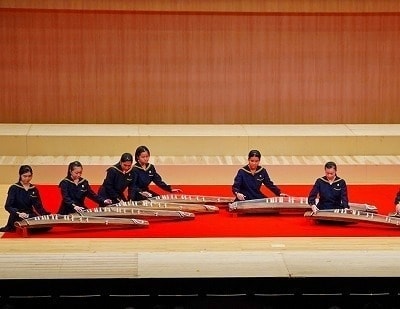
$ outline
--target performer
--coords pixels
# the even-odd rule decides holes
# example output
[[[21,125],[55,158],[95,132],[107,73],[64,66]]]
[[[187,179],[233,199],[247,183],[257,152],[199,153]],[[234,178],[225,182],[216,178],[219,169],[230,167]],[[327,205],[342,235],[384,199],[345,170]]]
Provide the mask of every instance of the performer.
[[[31,166],[27,165],[22,165],[19,169],[19,179],[16,183],[11,185],[8,190],[8,193],[5,205],[5,209],[10,213],[6,226],[0,228],[0,232],[14,232],[16,229],[14,223],[21,220],[40,215],[46,215],[50,214],[43,206],[38,188],[31,184],[33,173]]]
[[[400,214],[400,190],[399,190],[396,196],[394,201],[396,212],[396,214]]]
[[[337,176],[337,167],[336,163],[330,161],[325,164],[325,176],[318,178],[315,182],[309,194],[308,199],[308,203],[311,207],[313,212],[317,212],[319,210],[330,209],[334,209],[349,208],[348,201],[347,186],[345,180]],[[315,202],[318,197],[319,199],[318,203]]]
[[[261,153],[257,150],[251,150],[248,155],[248,164],[239,169],[234,179],[234,182],[232,186],[232,191],[235,196],[235,201],[241,201],[246,200],[266,198],[266,197],[261,191],[261,185],[263,184],[272,192],[277,196],[287,196],[287,194],[281,192],[280,188],[274,184],[272,180],[271,180],[267,171],[264,167],[260,166]]]
[[[170,186],[163,181],[161,176],[157,172],[155,166],[149,162],[150,157],[150,153],[149,149],[145,146],[138,146],[135,152],[135,162],[133,169],[135,176],[134,200],[144,200],[156,196],[160,195],[149,189],[149,186],[152,182],[160,188],[166,191],[173,193],[180,193],[183,191],[180,189],[175,189]]]
[[[100,196],[93,191],[88,181],[81,177],[83,169],[82,164],[78,161],[74,161],[69,164],[68,169],[67,176],[59,183],[59,187],[61,190],[62,201],[58,213],[64,215],[76,212],[80,212],[88,207],[84,204],[86,196],[87,197],[97,203],[107,205],[112,203],[111,199],[107,199]]]
[[[103,182],[98,191],[98,195],[99,195],[108,199],[111,199],[113,204],[123,201],[133,200],[134,196],[133,192],[134,178],[134,174],[132,170],[133,161],[133,157],[131,153],[124,153],[121,157],[119,162],[108,168],[106,172],[106,176]],[[128,189],[127,195],[126,197],[125,190]],[[98,206],[105,206],[103,203]]]

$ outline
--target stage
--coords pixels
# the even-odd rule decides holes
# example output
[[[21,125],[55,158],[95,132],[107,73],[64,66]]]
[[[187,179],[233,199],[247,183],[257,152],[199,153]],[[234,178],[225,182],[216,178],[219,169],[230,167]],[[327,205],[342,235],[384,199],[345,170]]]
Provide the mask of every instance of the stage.
[[[118,162],[123,152],[134,153],[138,145],[146,145],[151,151],[150,161],[168,184],[183,189],[185,194],[232,195],[231,186],[237,171],[247,163],[249,150],[256,149],[262,153],[261,164],[284,193],[296,197],[307,196],[315,180],[324,175],[324,164],[329,161],[337,162],[339,176],[347,180],[350,202],[373,204],[383,216],[394,211],[393,199],[398,190],[400,170],[399,80],[398,69],[400,4],[395,1],[291,1],[243,1],[97,1],[1,0],[0,4],[1,24],[0,38],[3,48],[0,72],[2,85],[0,125],[0,223],[4,226],[8,215],[3,207],[8,186],[17,181],[19,166],[29,164],[34,170],[33,183],[39,186],[46,208],[55,214],[60,203],[57,185],[66,176],[68,163],[79,160],[84,168],[83,177],[96,187],[103,182],[106,169]],[[299,213],[292,215],[241,216],[229,213],[225,206],[216,214],[196,215],[195,220],[152,222],[144,229],[54,227],[47,233],[17,234],[0,232],[0,309],[64,308],[85,309],[90,307],[123,309],[244,308],[264,309],[285,308],[349,309],[400,308],[400,226],[359,223],[353,225],[319,224]]]
[[[397,304],[400,282],[400,263],[398,255],[400,228],[380,227],[362,225],[350,228],[354,232],[365,236],[355,237],[348,231],[342,236],[314,236],[232,237],[198,236],[184,237],[124,236],[107,237],[105,233],[97,230],[82,232],[83,237],[77,237],[73,230],[63,230],[52,235],[33,235],[27,239],[16,234],[7,233],[0,240],[2,254],[0,260],[0,287],[3,303],[24,307],[35,304],[44,307],[65,307],[72,306],[80,308],[90,305],[106,304],[115,308],[132,306],[147,308],[161,305],[165,308],[174,308],[178,305],[185,308],[216,308],[229,305],[234,308],[263,308],[267,305],[279,308],[291,308],[292,301],[305,306],[310,303],[316,308],[326,308],[327,303],[358,308],[368,300],[393,305]],[[334,234],[349,227],[326,227],[314,226],[301,216],[283,217],[258,216],[253,219],[267,222],[302,222],[319,235],[326,229]],[[370,191],[368,187],[349,189],[352,193]],[[384,204],[388,204],[389,194],[394,188],[388,185],[388,191],[380,196],[387,196]],[[231,228],[235,230],[235,223],[242,217],[231,217]],[[174,222],[174,226],[179,230],[182,222]],[[158,230],[170,225],[159,223]],[[1,218],[4,222],[6,218],[3,210]],[[7,186],[1,185],[3,195]],[[386,205],[384,211],[391,209],[391,205]],[[151,225],[146,232],[151,234]],[[196,224],[196,219],[189,224]]]
[[[18,308],[31,308],[34,304],[44,308],[86,308],[90,305],[118,308],[134,307],[139,308],[219,308],[226,306],[233,308],[293,308],[293,301],[300,307],[326,308],[330,305],[338,305],[342,308],[360,308],[370,301],[378,301],[387,307],[398,308],[400,230],[369,225],[316,227],[302,216],[247,218],[231,216],[223,208],[217,217],[199,216],[191,222],[157,223],[144,230],[132,231],[91,232],[54,229],[49,235],[33,235],[27,239],[17,235],[1,235],[0,286],[2,304],[14,305]],[[167,126],[162,134],[153,131],[137,140],[127,140],[132,150],[138,143],[149,144],[153,150],[152,160],[167,182],[183,188],[186,194],[229,195],[231,183],[237,169],[246,162],[246,153],[253,147],[260,148],[264,155],[262,165],[267,167],[273,179],[287,194],[301,196],[307,195],[315,178],[322,175],[324,162],[333,158],[339,165],[339,175],[346,179],[350,187],[349,196],[353,202],[375,204],[384,215],[394,210],[393,200],[398,189],[396,176],[400,165],[395,145],[399,138],[398,124],[389,128],[380,126],[279,127],[246,127],[240,149],[234,149],[226,133],[220,133],[217,141],[204,136],[204,127],[181,130]],[[42,197],[54,212],[60,203],[53,197],[58,193],[56,184],[65,175],[67,163],[78,158],[85,165],[84,176],[94,185],[101,183],[106,168],[117,161],[121,151],[126,151],[126,130],[119,130],[114,126],[93,126],[92,131],[97,133],[94,146],[90,146],[66,126],[22,126],[27,132],[13,135],[21,126],[3,126],[3,144],[8,145],[11,139],[19,148],[3,155],[0,166],[3,177],[0,187],[0,200],[3,206],[8,185],[16,181],[17,168],[21,164],[32,164],[35,172],[33,182],[46,189]],[[336,151],[314,154],[309,152],[310,147],[298,147],[306,141],[319,144],[322,139]],[[177,147],[184,143],[186,135],[208,144],[199,150]],[[104,155],[103,141],[108,132],[119,146],[108,155]],[[68,152],[74,144],[88,152],[73,155]],[[233,126],[231,130],[223,130],[236,136],[241,127]],[[5,224],[7,215],[2,207],[0,214],[0,221]],[[219,149],[228,150],[230,154],[211,152]],[[167,146],[172,139],[176,148]],[[146,130],[162,129],[145,126]],[[353,151],[352,145],[358,145],[357,151]],[[208,128],[211,132],[215,135],[215,128]],[[78,133],[88,132],[88,127]],[[251,136],[257,132],[257,140]]]
[[[1,289],[3,298],[20,302],[28,296],[34,296],[29,303],[58,302],[62,304],[83,298],[120,303],[123,299],[126,304],[138,302],[144,303],[172,301],[174,295],[174,303],[206,301],[212,303],[218,295],[230,301],[234,298],[246,302],[255,298],[266,303],[281,297],[281,306],[291,299],[304,302],[325,295],[339,303],[365,294],[370,298],[397,298],[399,284],[400,264],[398,257],[400,238],[362,237],[274,237],[270,238],[207,238],[185,239],[70,239],[1,239]]]

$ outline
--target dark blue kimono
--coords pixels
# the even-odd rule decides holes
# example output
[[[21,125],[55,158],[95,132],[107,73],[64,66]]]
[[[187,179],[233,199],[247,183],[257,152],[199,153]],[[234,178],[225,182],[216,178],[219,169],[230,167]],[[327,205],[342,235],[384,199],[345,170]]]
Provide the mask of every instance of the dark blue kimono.
[[[39,191],[35,186],[31,184],[27,191],[19,182],[10,186],[9,188],[5,205],[5,209],[10,213],[7,224],[4,229],[11,230],[15,230],[14,222],[23,220],[19,216],[17,212],[22,212],[26,213],[31,217],[42,215],[46,215],[50,213],[44,209],[39,192]]]
[[[319,210],[330,209],[336,209],[349,208],[348,201],[347,186],[345,181],[339,177],[337,175],[331,185],[325,175],[322,177],[317,179],[314,185],[309,194],[308,201],[308,205],[316,205]],[[315,202],[318,197],[319,199],[318,203]]]
[[[159,194],[149,189],[149,184],[153,183],[163,190],[170,192],[172,191],[172,187],[164,182],[161,177],[157,172],[153,164],[148,163],[145,168],[142,168],[137,162],[133,167],[134,176],[135,180],[134,189],[134,200],[143,200],[148,198],[141,195],[140,192],[145,191],[149,192],[154,196],[159,196]]]
[[[261,191],[261,187],[263,183],[271,192],[273,192],[277,196],[281,195],[281,191],[271,180],[265,168],[259,166],[253,175],[248,165],[247,165],[239,169],[234,179],[234,182],[232,186],[232,191],[236,197],[236,193],[240,193],[244,194],[246,200],[266,198],[266,197]],[[237,201],[237,198],[234,200]]]
[[[134,200],[134,194],[133,190],[134,186],[134,174],[132,168],[124,173],[121,168],[121,165],[118,163],[107,169],[107,173],[102,185],[101,185],[99,189],[98,194],[106,199],[111,199],[113,204],[122,201]],[[125,194],[125,189],[128,189],[127,196]],[[99,206],[104,206],[103,202]]]
[[[400,190],[399,190],[395,198],[394,203],[396,206],[399,202],[400,204]]]
[[[62,201],[58,213],[64,215],[70,214],[76,212],[73,206],[79,206],[87,209],[87,206],[85,204],[85,198],[87,197],[98,204],[103,203],[105,199],[100,196],[93,191],[89,184],[88,180],[81,178],[77,184],[70,178],[65,178],[60,182],[59,187],[61,190]]]

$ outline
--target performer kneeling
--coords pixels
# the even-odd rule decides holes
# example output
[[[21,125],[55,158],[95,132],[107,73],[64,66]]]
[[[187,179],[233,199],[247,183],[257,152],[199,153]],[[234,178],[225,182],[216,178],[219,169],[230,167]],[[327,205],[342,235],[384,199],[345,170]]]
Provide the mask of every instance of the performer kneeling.
[[[309,194],[308,199],[308,203],[311,207],[313,212],[317,212],[318,210],[335,209],[349,208],[348,201],[347,186],[345,180],[337,176],[337,166],[335,162],[327,162],[325,165],[325,176],[318,178],[315,182]],[[318,203],[315,202],[318,197],[319,199]]]
[[[94,192],[87,180],[81,177],[83,169],[82,164],[78,161],[74,161],[69,164],[68,169],[67,175],[59,184],[61,191],[62,199],[60,207],[58,213],[63,215],[67,215],[75,212],[79,212],[88,208],[85,204],[85,198],[87,197],[97,203],[107,205],[112,204],[112,200],[103,198]]]
[[[133,158],[132,153],[123,153],[120,158],[119,162],[113,165],[107,169],[105,178],[102,185],[99,187],[98,194],[99,195],[107,199],[111,199],[113,204],[120,203],[118,202],[133,200],[134,198],[134,193],[133,189],[134,183],[134,174],[132,170]],[[126,189],[128,189],[128,193],[126,197],[125,193]],[[98,206],[108,206],[102,203]]]
[[[400,215],[400,190],[399,190],[396,196],[394,201],[396,213],[398,215]]]
[[[172,193],[182,193],[182,190],[177,188],[172,188],[172,186],[167,184],[156,170],[155,166],[149,162],[150,156],[150,151],[147,146],[138,146],[135,152],[135,160],[136,162],[133,167],[134,176],[135,180],[134,189],[134,200],[140,201],[141,200],[146,200],[149,198],[159,196],[159,194],[154,191],[150,190],[149,185],[153,183],[160,188],[165,191]]]
[[[38,188],[35,185],[31,184],[33,173],[31,166],[27,165],[22,165],[19,169],[19,178],[17,182],[9,187],[6,201],[5,208],[10,214],[6,226],[0,228],[0,232],[13,232],[16,231],[15,222],[40,215],[46,215],[50,214],[43,206]]]
[[[232,191],[235,196],[235,201],[240,201],[258,199],[267,198],[261,191],[261,185],[263,184],[272,192],[277,196],[287,196],[287,194],[281,192],[280,188],[274,184],[269,175],[267,171],[264,167],[260,166],[261,154],[258,150],[251,150],[248,155],[248,164],[239,169],[234,179],[234,182],[232,186]]]

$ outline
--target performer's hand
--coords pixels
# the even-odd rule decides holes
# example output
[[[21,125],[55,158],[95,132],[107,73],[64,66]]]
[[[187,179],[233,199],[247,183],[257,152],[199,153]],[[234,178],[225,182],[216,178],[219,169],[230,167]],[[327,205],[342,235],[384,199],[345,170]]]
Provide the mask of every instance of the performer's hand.
[[[109,205],[113,204],[112,203],[112,200],[110,199],[106,199],[105,201],[104,199],[104,204]]]
[[[79,213],[83,211],[85,208],[80,206],[74,206],[74,210]]]
[[[237,200],[244,201],[246,196],[241,193],[237,192],[239,193],[236,193],[236,197],[239,199]]]
[[[319,210],[316,205],[311,205],[311,208],[313,213],[317,213]]]
[[[25,219],[29,218],[29,214],[28,214],[24,212],[17,212],[19,216],[21,219]]]
[[[172,189],[171,192],[174,193],[180,193],[184,192],[180,189],[176,188],[177,189]]]
[[[396,213],[399,214],[400,214],[400,204],[399,202],[396,206]]]
[[[278,196],[283,197],[288,197],[289,195],[285,193],[280,193],[280,195]]]
[[[151,198],[152,196],[152,194],[151,193],[146,191],[143,191],[139,193],[141,194],[141,195],[147,198]]]

